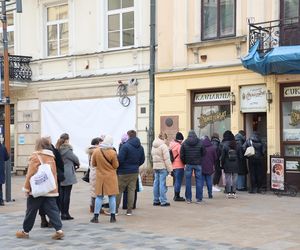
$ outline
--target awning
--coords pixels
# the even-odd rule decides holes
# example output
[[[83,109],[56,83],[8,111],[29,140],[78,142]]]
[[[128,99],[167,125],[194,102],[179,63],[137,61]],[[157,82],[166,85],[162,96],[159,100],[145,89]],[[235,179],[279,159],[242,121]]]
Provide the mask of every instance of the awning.
[[[253,47],[249,50],[249,54],[241,59],[243,66],[248,69],[263,75],[276,74],[300,74],[300,45],[294,46],[282,46],[276,47],[261,57],[258,51],[259,41],[257,41]]]

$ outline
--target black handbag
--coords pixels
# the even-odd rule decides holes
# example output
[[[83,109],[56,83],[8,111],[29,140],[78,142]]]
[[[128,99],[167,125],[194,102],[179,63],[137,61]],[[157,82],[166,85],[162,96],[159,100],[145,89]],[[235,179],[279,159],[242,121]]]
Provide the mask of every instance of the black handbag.
[[[89,183],[89,179],[90,169],[89,167],[88,170],[87,170],[82,178],[82,180],[88,183]]]

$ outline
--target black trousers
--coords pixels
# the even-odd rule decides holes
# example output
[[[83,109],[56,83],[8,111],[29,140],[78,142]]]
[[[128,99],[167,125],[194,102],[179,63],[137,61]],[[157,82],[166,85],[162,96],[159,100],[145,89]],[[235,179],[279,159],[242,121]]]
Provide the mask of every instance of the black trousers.
[[[69,214],[70,200],[71,195],[72,185],[68,185],[70,186],[61,186],[60,191],[60,205],[61,213],[64,214]]]
[[[3,187],[2,189],[3,184],[0,184],[0,202],[3,202]]]
[[[40,197],[34,198],[34,197],[30,195],[27,199],[27,208],[25,218],[23,224],[23,228],[24,232],[28,232],[27,233],[31,231],[35,222],[36,214],[37,216],[37,212],[41,207],[45,212],[46,214],[49,218],[52,224],[56,231],[61,230],[62,228],[62,224],[59,213],[59,209],[58,209],[56,201],[56,197]]]
[[[249,168],[251,185],[251,189],[252,191],[256,191],[260,189],[262,186],[263,173],[264,171],[263,161],[259,159],[249,159]]]
[[[220,179],[222,175],[222,169],[220,168],[220,164],[217,163],[215,167],[215,170],[213,178],[213,185],[219,185]]]

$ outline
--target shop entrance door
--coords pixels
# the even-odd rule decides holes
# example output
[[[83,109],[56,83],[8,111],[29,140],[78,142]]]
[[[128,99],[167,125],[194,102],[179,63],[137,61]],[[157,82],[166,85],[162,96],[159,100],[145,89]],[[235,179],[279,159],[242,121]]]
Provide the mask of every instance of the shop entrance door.
[[[244,118],[245,130],[247,139],[252,135],[253,131],[257,131],[258,132],[263,143],[267,144],[267,120],[266,113],[264,112],[258,113],[260,112],[256,113],[245,113]],[[266,152],[265,157],[264,171],[263,182],[263,188],[267,188],[267,154]]]

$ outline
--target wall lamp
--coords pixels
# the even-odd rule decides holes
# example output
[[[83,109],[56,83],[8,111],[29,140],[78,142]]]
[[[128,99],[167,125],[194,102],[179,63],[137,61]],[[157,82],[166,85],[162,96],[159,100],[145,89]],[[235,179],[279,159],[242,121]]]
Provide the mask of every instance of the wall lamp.
[[[268,105],[268,109],[270,112],[270,104],[272,103],[273,99],[272,93],[269,89],[268,91],[267,89],[266,98]]]
[[[230,94],[230,98],[231,108],[233,112],[233,107],[236,103],[236,98],[234,93],[232,91]]]

